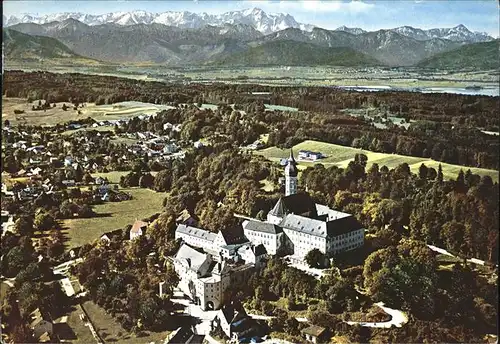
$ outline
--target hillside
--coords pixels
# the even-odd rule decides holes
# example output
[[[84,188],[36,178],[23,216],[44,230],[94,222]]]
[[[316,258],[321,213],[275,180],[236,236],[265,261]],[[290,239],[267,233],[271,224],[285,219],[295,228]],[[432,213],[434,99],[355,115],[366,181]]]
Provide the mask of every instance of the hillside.
[[[67,19],[61,22],[54,22],[43,24],[26,23],[14,25],[10,28],[27,34],[54,37],[79,55],[103,61],[126,63],[148,62],[176,66],[202,64],[227,60],[228,64],[247,65],[266,65],[279,64],[279,56],[285,56],[286,61],[282,64],[305,65],[331,64],[332,59],[341,61],[335,65],[357,66],[364,65],[363,61],[368,61],[367,65],[381,64],[391,66],[408,66],[439,53],[455,49],[460,43],[438,38],[421,41],[387,30],[363,33],[356,35],[342,31],[334,31],[317,28],[307,31],[296,28],[288,28],[265,36],[249,24],[225,24],[221,27],[210,26],[194,29],[181,28],[157,23],[122,26],[114,24],[106,24],[90,26],[73,19]],[[297,45],[290,43],[277,43],[284,41],[295,41]],[[240,58],[249,63],[241,63]],[[311,45],[299,45],[299,42]],[[311,61],[303,62],[310,57]]]
[[[440,69],[458,69],[467,68],[484,70],[489,69],[498,69],[500,65],[499,58],[500,41],[498,40],[489,42],[477,43],[466,45],[451,51],[438,54],[422,61],[417,65],[420,67]]]
[[[94,63],[98,62],[87,59],[77,54],[56,39],[50,37],[29,35],[10,29],[4,29],[3,33],[4,51],[4,57],[6,61],[32,61],[51,60],[51,61],[63,59],[73,62],[78,61],[86,61]]]
[[[212,64],[219,65],[263,66],[264,65],[324,65],[347,66],[356,66],[383,65],[379,61],[369,56],[349,48],[335,48],[321,47],[313,44],[288,40],[280,41],[268,42],[258,46],[249,48],[244,51],[235,53],[211,62]]]

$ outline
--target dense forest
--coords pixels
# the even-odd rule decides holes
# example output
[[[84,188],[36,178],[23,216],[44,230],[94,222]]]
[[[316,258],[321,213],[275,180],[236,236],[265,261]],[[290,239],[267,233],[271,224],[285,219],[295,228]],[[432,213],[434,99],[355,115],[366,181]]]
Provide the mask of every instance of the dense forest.
[[[477,257],[497,263],[498,259],[498,184],[493,184],[490,178],[462,172],[456,180],[444,181],[442,172],[422,165],[418,174],[412,174],[405,163],[392,170],[374,165],[366,170],[366,156],[358,155],[346,169],[317,166],[306,169],[299,180],[301,192],[306,187],[316,201],[354,214],[377,240],[368,239],[363,250],[337,256],[334,263],[342,269],[342,277],[329,276],[319,282],[304,273],[288,267],[279,260],[271,260],[265,269],[249,280],[248,288],[234,291],[234,297],[247,303],[246,307],[278,318],[270,324],[275,330],[298,336],[299,325],[290,316],[271,305],[270,301],[287,297],[289,310],[302,307],[313,299],[318,298],[327,302],[320,307],[309,306],[309,319],[317,325],[325,326],[335,333],[366,342],[371,338],[387,342],[422,342],[445,338],[452,342],[479,342],[482,334],[493,330],[497,301],[495,287],[471,268],[458,263],[449,271],[439,271],[435,255],[424,244],[429,243],[441,246],[462,257]],[[183,161],[176,161],[155,176],[151,188],[167,192],[164,210],[148,229],[151,238],[139,252],[149,252],[151,245],[171,252],[176,228],[175,218],[180,210],[187,209],[199,219],[199,226],[214,231],[235,226],[239,221],[232,215],[237,212],[262,219],[282,193],[262,191],[259,181],[265,178],[276,181],[280,174],[272,164],[261,157],[241,152],[227,142],[197,150]],[[340,317],[345,310],[356,311],[368,303],[353,292],[353,285],[363,286],[372,300],[381,300],[394,307],[399,307],[411,313],[411,321],[402,329],[372,330],[346,326]]]
[[[156,295],[160,281],[175,286],[178,277],[167,263],[167,258],[177,251],[179,242],[175,241],[176,217],[185,208],[199,220],[199,227],[214,231],[239,225],[237,213],[262,219],[282,194],[282,190],[263,191],[262,180],[278,186],[282,171],[279,165],[238,147],[252,142],[264,133],[269,133],[269,145],[288,146],[307,138],[382,151],[417,155],[425,153],[440,160],[486,167],[498,167],[498,138],[480,134],[476,127],[499,128],[495,111],[498,98],[408,93],[357,93],[324,88],[275,88],[247,85],[172,85],[96,76],[6,72],[4,95],[67,102],[95,101],[102,103],[129,100],[163,103],[221,103],[217,110],[200,110],[197,106],[183,105],[143,120],[136,118],[114,128],[114,133],[150,131],[176,139],[180,145],[192,147],[192,142],[203,137],[211,140],[210,145],[187,151],[184,159],[157,163],[144,156],[133,156],[124,143],[114,143],[112,132],[82,132],[62,139],[65,124],[49,128],[18,126],[19,131],[38,136],[41,143],[53,142],[54,152],[63,159],[66,152],[78,157],[86,154],[104,170],[131,170],[121,181],[121,185],[147,187],[165,194],[162,212],[146,220],[150,222],[142,239],[122,244],[131,226],[124,228],[107,244],[100,241],[89,243],[75,250],[85,261],[71,270],[86,289],[90,298],[119,320],[124,329],[136,332],[143,330],[163,330],[175,324],[175,308],[170,299],[173,290],[167,288],[164,299]],[[495,332],[498,301],[495,284],[488,281],[487,273],[459,261],[444,271],[426,244],[441,246],[460,257],[485,259],[488,267],[498,262],[499,186],[489,177],[475,175],[465,168],[455,180],[444,180],[442,170],[421,165],[417,174],[412,173],[406,163],[392,169],[374,164],[367,168],[367,157],[359,153],[345,168],[316,166],[303,170],[299,179],[299,192],[308,191],[316,202],[353,214],[367,228],[366,244],[358,250],[335,257],[334,263],[341,271],[340,275],[329,274],[320,281],[273,258],[262,271],[257,271],[243,290],[235,290],[231,297],[244,303],[247,308],[276,317],[268,324],[273,331],[299,336],[301,326],[291,314],[270,303],[286,297],[288,311],[307,308],[310,322],[355,342],[481,342],[485,333]],[[74,214],[73,205],[87,205],[90,193],[75,190],[59,190],[49,199],[44,197],[22,205],[1,203],[15,213],[31,213],[16,220],[16,234],[6,235],[2,241],[2,270],[10,277],[16,276],[16,287],[10,290],[0,310],[16,342],[26,342],[22,315],[46,303],[60,314],[67,302],[60,294],[61,290],[43,283],[51,279],[49,265],[69,258],[54,220]],[[402,328],[374,329],[347,326],[342,313],[366,310],[375,300],[408,312],[411,320]],[[356,108],[375,107],[401,113],[402,117],[416,120],[408,130],[400,128],[376,129],[369,122],[347,116],[338,111],[345,107]],[[9,147],[1,160],[3,170],[13,173],[27,167],[31,155]],[[90,177],[87,171],[76,169],[69,176],[56,165],[45,172],[52,175],[57,187],[67,177],[85,181]],[[294,106],[307,111],[297,113],[265,110],[265,103]],[[35,228],[50,234],[36,249],[30,238]],[[3,143],[14,143],[20,139],[19,133],[4,134]],[[183,124],[179,133],[167,128],[165,123]],[[81,146],[84,141],[93,141],[92,155]],[[272,95],[250,95],[249,91],[268,91]],[[359,297],[354,288],[364,288],[366,297]],[[465,104],[475,104],[468,110],[462,108]],[[37,263],[39,254],[45,259]]]
[[[99,104],[109,104],[117,102],[131,100],[162,104],[197,103],[228,104],[239,104],[246,113],[254,116],[256,122],[266,126],[271,131],[270,144],[289,146],[305,139],[312,139],[382,152],[424,157],[444,162],[467,166],[499,169],[499,142],[497,137],[482,133],[480,129],[499,131],[499,119],[497,113],[500,97],[472,96],[445,94],[425,94],[414,92],[356,92],[324,87],[277,87],[253,85],[201,84],[184,85],[141,81],[113,77],[76,74],[54,74],[46,72],[34,72],[6,71],[4,79],[3,96],[31,99],[45,99],[49,102],[69,101],[74,102],[95,102]],[[369,122],[347,116],[340,111],[347,108],[359,109],[376,108],[382,115],[393,114],[413,122],[408,130],[397,126],[391,126],[386,129],[377,129]],[[265,111],[264,104],[270,104],[296,107],[302,112],[298,114],[293,112],[269,113]],[[203,117],[191,124],[196,133],[207,127],[206,131],[216,128],[216,123],[203,124]],[[271,93],[255,95],[251,93],[256,91]]]

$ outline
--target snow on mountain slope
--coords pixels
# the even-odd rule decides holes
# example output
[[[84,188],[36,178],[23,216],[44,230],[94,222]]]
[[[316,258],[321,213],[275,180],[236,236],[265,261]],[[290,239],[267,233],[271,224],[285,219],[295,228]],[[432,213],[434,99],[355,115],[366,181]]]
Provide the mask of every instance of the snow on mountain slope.
[[[30,23],[43,24],[55,21],[63,21],[70,18],[78,20],[87,25],[116,24],[125,26],[127,25],[156,23],[183,28],[200,28],[207,25],[218,26],[222,26],[227,23],[232,24],[244,24],[252,26],[263,34],[267,34],[289,28],[299,28],[306,31],[311,31],[314,27],[313,25],[298,23],[291,15],[279,13],[273,14],[269,14],[257,8],[228,12],[218,15],[214,15],[205,13],[179,12],[170,11],[161,13],[152,13],[144,11],[120,12],[116,12],[99,15],[93,15],[76,12],[70,12],[58,13],[42,16],[38,16],[27,14],[19,17],[11,16],[8,17],[4,16],[4,26],[11,26],[20,23]]]
[[[439,38],[446,39],[457,42],[466,42],[475,43],[493,40],[494,38],[483,32],[473,32],[463,25],[461,24],[452,28],[437,28],[425,30],[406,26],[391,29],[391,31],[396,32],[402,35],[413,38],[417,40],[429,40],[435,38]]]
[[[368,32],[360,28],[350,28],[346,26],[341,26],[334,30],[337,31],[341,31],[349,33],[356,35],[362,34]]]
[[[38,16],[30,14],[24,14],[18,17],[14,16],[3,16],[3,26],[10,26],[21,23],[27,23],[44,24],[56,21],[61,22],[71,18],[88,25],[114,24],[124,26],[139,24],[150,24],[155,23],[182,28],[198,29],[208,25],[215,26],[222,26],[226,24],[238,24],[249,25],[265,35],[291,28],[296,28],[310,33],[316,26],[297,22],[292,15],[281,13],[267,13],[258,8],[250,8],[244,10],[228,12],[216,15],[204,13],[180,12],[171,11],[160,13],[152,13],[140,10],[128,12],[115,12],[98,15],[94,15],[77,12],[56,13],[43,16]],[[452,28],[438,28],[425,30],[408,26],[397,27],[389,30],[404,36],[423,41],[439,38],[459,42],[472,43],[490,41],[494,38],[483,32],[472,32],[462,24]],[[335,30],[357,35],[368,32],[360,28],[352,28],[341,26]]]

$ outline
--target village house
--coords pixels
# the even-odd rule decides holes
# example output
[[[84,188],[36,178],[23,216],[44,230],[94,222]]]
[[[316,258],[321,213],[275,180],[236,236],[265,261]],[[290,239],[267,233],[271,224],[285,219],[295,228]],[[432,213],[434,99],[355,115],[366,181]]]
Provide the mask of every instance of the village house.
[[[182,224],[188,226],[196,226],[197,222],[197,221],[194,215],[191,214],[188,209],[184,209],[183,211],[179,213],[177,218],[176,221],[177,224]]]
[[[225,305],[219,310],[214,318],[211,322],[211,327],[212,331],[220,327],[226,336],[232,341],[237,342],[241,339],[250,335],[251,332],[255,330],[254,321],[247,314],[240,302],[232,302],[229,304]]]
[[[76,184],[75,180],[71,179],[66,179],[68,180],[63,180],[62,183],[64,185],[67,187],[72,187],[76,185]]]
[[[148,223],[143,221],[136,220],[130,230],[130,240],[134,240],[134,239],[139,237],[144,234],[145,231],[148,225]]]
[[[70,156],[66,156],[64,160],[64,166],[67,167],[71,166],[74,162],[75,162],[73,157]]]
[[[184,327],[180,327],[168,335],[167,338],[164,343],[167,344],[181,344],[200,343],[199,338],[200,336],[195,334],[192,328],[188,326],[182,326]]]
[[[35,159],[32,157],[30,157],[29,162],[29,163],[34,165],[36,164],[40,164],[41,162],[41,160],[39,159]]]
[[[107,244],[108,244],[115,239],[116,240],[118,240],[122,238],[123,233],[122,229],[118,229],[116,230],[104,233],[100,238],[101,241]]]
[[[42,336],[49,341],[54,332],[53,329],[53,322],[51,317],[49,313],[37,307],[30,315],[31,320],[30,324],[30,328],[33,332],[34,338],[39,342]]]
[[[322,327],[313,325],[303,329],[301,332],[306,340],[313,343],[321,343],[325,342],[326,338],[326,329]]]
[[[168,154],[176,153],[179,149],[179,147],[174,143],[167,143],[163,148],[163,153]]]
[[[298,159],[301,160],[303,160],[316,161],[316,160],[324,158],[323,154],[319,152],[314,152],[306,150],[300,150],[298,155]]]
[[[261,148],[265,145],[259,140],[257,140],[251,144],[246,147],[249,149],[256,150]]]
[[[33,146],[26,149],[27,152],[33,152],[34,154],[38,154],[42,153],[45,147],[46,146],[40,145],[36,145],[38,146]]]

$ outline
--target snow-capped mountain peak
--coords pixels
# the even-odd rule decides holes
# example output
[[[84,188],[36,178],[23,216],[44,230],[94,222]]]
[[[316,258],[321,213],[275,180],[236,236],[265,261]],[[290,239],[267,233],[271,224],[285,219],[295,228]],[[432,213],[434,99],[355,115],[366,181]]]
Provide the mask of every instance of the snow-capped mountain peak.
[[[464,24],[460,24],[451,28],[437,28],[425,30],[420,29],[409,26],[404,26],[392,29],[390,30],[402,35],[410,37],[417,40],[429,40],[435,38],[447,39],[452,41],[463,42],[472,42],[470,43],[488,41],[494,39],[485,33],[471,32]]]
[[[349,33],[356,35],[362,34],[367,32],[366,31],[360,28],[350,28],[344,25],[339,27],[334,31],[341,31]]]
[[[226,12],[222,14],[216,15],[204,13],[180,12],[171,11],[160,13],[152,13],[141,10],[126,12],[115,12],[98,15],[93,15],[75,12],[70,12],[58,13],[42,16],[27,14],[20,17],[11,16],[9,17],[3,17],[4,21],[4,26],[9,26],[21,23],[29,23],[44,24],[55,21],[63,21],[69,18],[77,20],[85,24],[90,25],[115,24],[124,26],[138,24],[149,24],[156,23],[183,28],[199,28],[207,25],[218,26],[222,26],[227,23],[230,24],[243,24],[252,26],[263,34],[267,34],[288,28],[299,28],[310,32],[314,26],[308,24],[298,23],[291,15],[280,13],[273,14],[267,13],[259,8],[251,8],[246,10]]]

